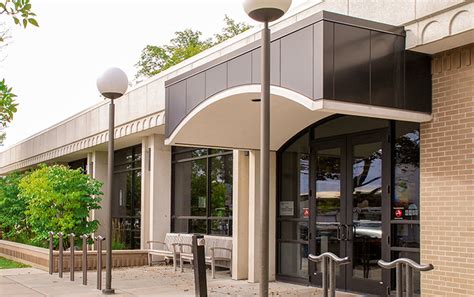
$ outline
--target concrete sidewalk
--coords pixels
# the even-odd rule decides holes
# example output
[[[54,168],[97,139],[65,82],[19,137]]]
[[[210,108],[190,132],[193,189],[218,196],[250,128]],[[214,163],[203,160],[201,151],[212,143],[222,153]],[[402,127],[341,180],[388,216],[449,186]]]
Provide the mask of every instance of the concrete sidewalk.
[[[59,278],[58,274],[50,275],[43,271],[33,268],[25,268],[21,269],[10,269],[0,270],[0,296],[62,296],[75,297],[104,296],[96,289],[96,271],[88,272],[88,286],[82,286],[82,272],[75,272],[75,282],[69,281],[69,274],[65,272],[63,280]],[[174,272],[171,266],[150,266],[131,268],[113,270],[113,286],[116,290],[116,296],[194,296],[194,276],[192,270],[188,268],[184,273]],[[253,284],[246,281],[235,281],[230,279],[228,272],[223,271],[216,273],[216,279],[212,279],[208,273],[208,284],[209,296],[253,296],[258,295],[258,284]],[[322,296],[320,289],[311,287],[278,282],[271,282],[270,287],[270,296]],[[337,296],[356,296],[354,295],[340,292]],[[102,283],[105,284],[105,278]]]

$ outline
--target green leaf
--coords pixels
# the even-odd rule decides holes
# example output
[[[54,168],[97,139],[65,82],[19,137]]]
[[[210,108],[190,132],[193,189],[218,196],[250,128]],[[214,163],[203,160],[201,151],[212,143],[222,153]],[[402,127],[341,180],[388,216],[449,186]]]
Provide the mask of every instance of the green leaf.
[[[39,27],[39,26],[36,20],[31,18],[27,20],[29,21],[28,22],[33,25],[37,27]]]
[[[23,24],[24,28],[26,28],[28,24],[28,23],[27,19],[23,19]]]
[[[20,22],[20,21],[17,17],[13,17],[15,24],[17,24],[17,26]]]

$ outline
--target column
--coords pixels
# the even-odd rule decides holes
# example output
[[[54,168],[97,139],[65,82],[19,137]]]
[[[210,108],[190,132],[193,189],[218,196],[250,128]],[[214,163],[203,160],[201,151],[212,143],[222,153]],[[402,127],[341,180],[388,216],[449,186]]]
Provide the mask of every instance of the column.
[[[232,278],[236,280],[248,279],[248,273],[249,233],[249,161],[248,152],[244,151],[234,150],[233,153],[233,215],[233,244],[232,267]]]
[[[97,230],[94,235],[96,236],[100,235],[105,237],[107,229],[107,225],[105,221],[109,203],[108,203],[107,180],[107,167],[108,157],[106,151],[95,151],[88,154],[87,169],[88,173],[93,178],[104,183],[101,189],[103,193],[102,200],[100,203],[102,209],[93,210],[91,214],[91,220],[98,220],[100,224]]]
[[[259,215],[260,213],[259,192],[260,186],[259,176],[260,160],[260,155],[258,151],[250,151],[249,154],[249,229],[249,250],[248,255],[249,259],[248,264],[248,282],[258,282],[258,269],[260,260],[258,255],[259,247],[259,243],[256,238],[256,233],[260,223]],[[275,280],[276,268],[275,258],[276,246],[276,225],[275,221],[276,215],[276,153],[271,151],[270,158],[270,204],[269,247],[269,280]]]

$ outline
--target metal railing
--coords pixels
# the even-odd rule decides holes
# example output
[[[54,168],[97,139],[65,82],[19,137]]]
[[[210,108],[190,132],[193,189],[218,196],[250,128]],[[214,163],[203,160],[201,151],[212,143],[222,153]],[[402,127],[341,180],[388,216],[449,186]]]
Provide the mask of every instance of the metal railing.
[[[335,297],[336,283],[336,266],[346,265],[351,262],[348,257],[342,258],[339,257],[334,254],[329,252],[326,252],[317,256],[310,254],[308,257],[309,260],[313,262],[322,262],[322,282],[323,296],[326,297],[330,296],[331,297]]]
[[[88,251],[88,245],[87,240],[92,237],[95,241],[95,244],[97,248],[97,289],[101,291],[102,285],[102,245],[105,238],[101,236],[93,237],[87,234],[84,234],[79,237],[82,239],[82,261],[81,265],[83,277],[83,285],[87,285]],[[63,277],[64,267],[64,234],[60,232],[57,233],[58,243],[58,274],[61,279]],[[69,238],[70,254],[69,266],[70,272],[70,280],[74,282],[75,264],[75,233],[71,233],[66,236]],[[49,233],[49,274],[54,274],[54,243],[55,233],[51,231]]]
[[[396,268],[396,297],[402,297],[404,292],[403,283],[403,270],[405,270],[405,274],[406,282],[405,280],[406,292],[406,297],[414,297],[414,289],[413,270],[418,271],[429,271],[434,269],[434,266],[431,264],[423,265],[419,264],[412,260],[407,258],[400,258],[390,262],[386,262],[382,260],[378,260],[378,265],[384,269],[391,269]]]

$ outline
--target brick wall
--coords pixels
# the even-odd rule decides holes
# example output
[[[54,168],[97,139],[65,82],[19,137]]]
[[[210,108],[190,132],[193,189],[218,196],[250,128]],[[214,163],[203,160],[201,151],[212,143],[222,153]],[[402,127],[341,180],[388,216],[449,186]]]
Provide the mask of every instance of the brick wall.
[[[421,124],[421,263],[432,263],[435,267],[434,271],[422,273],[422,288],[423,296],[474,296],[474,64],[474,44],[467,46],[434,55],[432,63],[433,83],[433,121]]]

